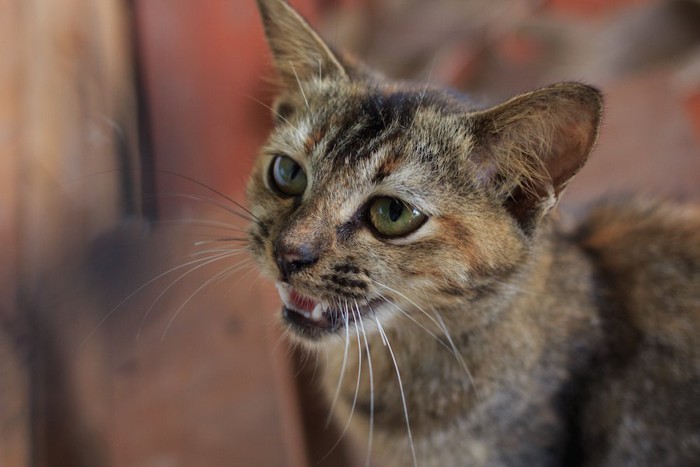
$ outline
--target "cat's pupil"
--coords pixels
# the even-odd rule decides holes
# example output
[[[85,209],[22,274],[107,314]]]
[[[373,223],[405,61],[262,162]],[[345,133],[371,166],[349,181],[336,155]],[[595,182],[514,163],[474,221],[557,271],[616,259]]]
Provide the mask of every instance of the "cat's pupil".
[[[389,216],[392,222],[396,222],[400,217],[403,211],[403,207],[400,203],[395,200],[392,200],[392,201],[389,208]]]
[[[301,168],[297,163],[293,168],[290,175],[290,180],[294,180],[298,174]]]

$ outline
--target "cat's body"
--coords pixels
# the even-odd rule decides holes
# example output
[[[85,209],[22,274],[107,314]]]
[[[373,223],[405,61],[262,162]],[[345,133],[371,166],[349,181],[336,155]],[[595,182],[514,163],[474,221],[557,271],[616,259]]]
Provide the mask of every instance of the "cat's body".
[[[588,86],[567,82],[517,97],[493,109],[475,110],[446,92],[386,80],[333,53],[291,8],[280,0],[259,0],[267,33],[285,89],[276,106],[277,125],[252,176],[248,192],[256,222],[250,231],[251,248],[265,274],[278,281],[285,321],[296,338],[324,356],[324,383],[329,402],[337,398],[336,415],[341,425],[352,415],[356,431],[366,434],[380,465],[471,466],[532,465],[694,465],[700,458],[700,353],[693,337],[700,335],[700,212],[696,209],[640,202],[601,206],[575,232],[561,233],[549,212],[572,177],[584,164],[596,138],[601,108],[600,93]]]
[[[657,203],[631,201],[598,207],[576,233],[563,233],[549,227],[538,241],[540,252],[513,277],[504,278],[496,303],[489,303],[490,311],[502,310],[490,324],[470,331],[447,319],[474,306],[441,310],[455,345],[461,350],[476,390],[470,390],[465,370],[446,348],[418,326],[403,326],[394,332],[387,332],[402,375],[417,456],[423,466],[470,465],[589,465],[593,466],[656,465],[692,466],[700,459],[700,350],[697,341],[700,331],[698,279],[700,259],[700,211]],[[375,391],[374,416],[376,450],[384,452],[381,465],[412,465],[403,408],[392,360],[377,334],[370,338]],[[342,384],[340,421],[347,420],[354,398],[357,367],[357,342],[351,339],[347,372]],[[366,360],[354,416],[359,430],[366,432],[369,419],[370,395]],[[327,392],[333,395],[342,363],[343,345],[330,349],[326,378]],[[507,299],[515,287],[523,291]]]

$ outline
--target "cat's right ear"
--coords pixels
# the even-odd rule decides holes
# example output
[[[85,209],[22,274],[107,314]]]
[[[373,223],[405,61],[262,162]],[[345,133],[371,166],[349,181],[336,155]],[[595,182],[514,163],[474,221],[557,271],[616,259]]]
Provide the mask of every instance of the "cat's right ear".
[[[342,64],[328,46],[300,15],[284,0],[257,0],[265,31],[266,36],[272,52],[277,71],[285,88],[288,92],[295,93],[301,92],[302,83],[317,78],[346,78],[346,72]]]

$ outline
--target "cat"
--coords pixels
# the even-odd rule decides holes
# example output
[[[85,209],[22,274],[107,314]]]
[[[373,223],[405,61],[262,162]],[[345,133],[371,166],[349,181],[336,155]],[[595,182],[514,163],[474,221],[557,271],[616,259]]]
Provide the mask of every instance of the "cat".
[[[585,163],[596,141],[603,105],[602,95],[595,87],[575,82],[560,83],[515,97],[490,109],[474,108],[467,99],[431,86],[392,81],[348,56],[335,52],[285,0],[257,0],[282,90],[274,105],[275,125],[251,175],[246,192],[254,220],[249,232],[249,247],[264,275],[276,283],[282,302],[281,318],[293,342],[321,355],[324,391],[342,427],[350,419],[354,434],[367,443],[367,463],[391,466],[688,466],[700,464],[700,278],[700,208],[631,198],[600,203],[572,232],[560,228],[553,210],[570,181]]]

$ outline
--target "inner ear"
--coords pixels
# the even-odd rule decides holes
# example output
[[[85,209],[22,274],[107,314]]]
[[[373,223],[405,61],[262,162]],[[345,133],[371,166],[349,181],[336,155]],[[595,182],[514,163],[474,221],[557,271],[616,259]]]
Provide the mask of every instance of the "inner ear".
[[[532,230],[543,216],[555,205],[568,184],[585,163],[596,140],[602,109],[602,96],[596,88],[578,83],[562,83],[519,96],[491,109],[471,115],[471,128],[476,144],[470,158],[475,170],[476,182],[492,192],[501,199],[507,209],[524,229]]]

